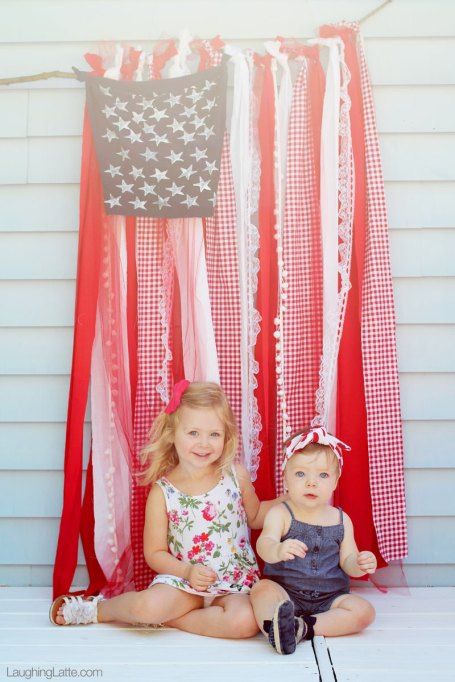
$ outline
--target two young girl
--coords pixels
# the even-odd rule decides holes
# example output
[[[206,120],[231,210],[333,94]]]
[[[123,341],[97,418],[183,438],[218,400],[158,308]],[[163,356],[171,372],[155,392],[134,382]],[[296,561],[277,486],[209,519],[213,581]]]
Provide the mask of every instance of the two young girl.
[[[255,635],[260,627],[278,652],[287,653],[299,638],[312,636],[312,631],[302,626],[307,624],[293,619],[302,615],[281,604],[289,600],[286,586],[274,588],[271,580],[259,582],[259,571],[250,541],[248,528],[262,528],[267,514],[266,524],[257,548],[266,561],[288,563],[308,549],[307,545],[290,545],[287,537],[281,544],[281,534],[289,533],[285,523],[280,526],[278,518],[295,511],[298,518],[320,522],[324,516],[323,527],[332,519],[334,510],[323,495],[313,507],[301,503],[292,478],[285,474],[290,494],[289,513],[284,506],[287,496],[260,503],[245,467],[234,462],[237,446],[237,433],[235,419],[226,397],[219,385],[208,383],[190,383],[184,380],[175,385],[170,403],[154,422],[150,435],[150,442],[143,450],[143,462],[148,464],[143,475],[143,484],[153,484],[147,499],[144,532],[144,553],[146,561],[157,574],[148,589],[140,592],[129,592],[107,600],[100,596],[85,599],[63,595],[53,602],[50,611],[51,622],[60,625],[118,621],[136,624],[163,624],[200,635],[229,638],[243,638]],[[348,622],[336,616],[332,623],[322,623],[317,634],[334,634],[359,631],[361,621],[355,617]],[[355,573],[352,556],[345,568],[351,576],[366,567],[359,563]],[[353,556],[356,550],[353,537],[345,545]],[[286,548],[279,550],[270,543],[270,537]],[[294,637],[288,633],[290,622],[297,633]],[[355,604],[350,602],[344,608],[355,612]],[[352,535],[352,527],[344,514],[344,520]]]

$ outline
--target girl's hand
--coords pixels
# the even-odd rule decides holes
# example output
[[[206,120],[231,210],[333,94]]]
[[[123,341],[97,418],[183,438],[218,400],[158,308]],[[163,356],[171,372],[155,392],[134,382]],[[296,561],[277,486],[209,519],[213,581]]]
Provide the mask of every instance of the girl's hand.
[[[191,568],[187,579],[193,589],[200,591],[206,591],[209,585],[213,584],[217,579],[217,574],[213,570],[206,566],[199,564],[194,564]]]
[[[358,553],[357,560],[357,564],[358,568],[366,573],[370,574],[374,573],[377,567],[377,561],[375,556],[372,552],[368,551],[363,551]]]
[[[292,560],[297,556],[303,558],[305,557],[308,550],[306,544],[299,540],[295,539],[288,539],[283,542],[279,543],[277,551],[277,556],[279,561],[283,561]]]

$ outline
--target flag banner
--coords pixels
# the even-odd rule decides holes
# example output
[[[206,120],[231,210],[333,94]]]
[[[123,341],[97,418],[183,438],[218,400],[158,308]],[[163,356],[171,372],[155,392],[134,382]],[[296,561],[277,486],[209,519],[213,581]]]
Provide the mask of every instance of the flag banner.
[[[87,105],[93,130],[103,189],[105,212],[109,214],[159,217],[163,218],[208,217],[213,215],[216,201],[226,117],[227,64],[225,59],[219,66],[186,76],[144,81],[120,81],[97,76],[74,69],[79,80],[85,81]]]

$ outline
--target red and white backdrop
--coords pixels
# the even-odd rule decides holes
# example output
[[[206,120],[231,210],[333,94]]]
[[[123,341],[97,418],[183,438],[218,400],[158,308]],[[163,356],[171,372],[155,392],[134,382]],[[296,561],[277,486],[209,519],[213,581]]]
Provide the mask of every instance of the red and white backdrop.
[[[106,171],[98,125],[88,104],[84,116],[80,204],[80,224],[73,357],[68,407],[63,507],[54,570],[54,596],[71,591],[81,536],[90,581],[83,593],[111,595],[147,587],[153,576],[143,557],[142,536],[147,489],[138,485],[139,455],[153,420],[168,400],[173,384],[181,379],[219,381],[228,395],[240,428],[239,456],[251,473],[260,499],[269,499],[282,492],[281,444],[292,432],[313,425],[324,425],[351,446],[334,499],[353,518],[358,546],[375,552],[380,568],[400,561],[407,553],[402,434],[386,205],[372,91],[358,24],[322,25],[317,37],[305,43],[281,37],[264,45],[263,55],[226,44],[219,38],[198,41],[187,35],[157,44],[152,53],[120,46],[106,55],[87,54],[86,82],[102,84],[107,97],[119,86],[124,94],[103,109],[106,119],[117,118],[117,138],[124,127],[148,164],[132,165],[131,176],[142,181],[144,196],[130,201],[131,211],[106,189],[106,175],[133,199],[133,179],[118,185],[123,166],[110,163]],[[186,179],[199,170],[198,194],[178,203],[189,208],[168,216],[158,213],[171,199],[157,199],[158,209],[147,211],[145,199],[165,176],[158,168],[158,155],[128,127],[126,98],[149,86],[167,94],[170,108],[180,101],[172,88],[197,74],[200,92],[189,82],[184,95],[206,103],[207,116],[216,105],[223,114],[221,127],[212,126],[192,107],[182,109],[188,128],[143,98],[155,121],[147,129],[158,144],[169,145],[171,164],[183,157],[177,146],[183,140],[184,154],[193,151],[195,164],[181,170]],[[90,384],[92,439],[84,492],[82,488],[82,437]],[[226,117],[221,102],[206,95],[224,67],[229,76]],[[210,209],[193,210],[213,179],[217,181]],[[169,134],[159,135],[154,126],[169,117]],[[172,184],[172,198],[181,196],[183,180]],[[204,157],[210,178],[195,166]],[[219,154],[212,163],[206,155],[209,147]],[[145,117],[136,110],[130,121],[143,122]],[[121,147],[122,162],[130,154]],[[204,149],[201,141],[215,137]]]

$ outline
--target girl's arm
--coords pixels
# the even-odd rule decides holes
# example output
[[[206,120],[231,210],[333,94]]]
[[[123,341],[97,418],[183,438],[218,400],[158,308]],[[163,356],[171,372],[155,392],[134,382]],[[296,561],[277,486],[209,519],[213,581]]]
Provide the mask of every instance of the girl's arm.
[[[374,573],[377,565],[376,558],[372,552],[367,551],[359,552],[354,537],[354,531],[352,522],[349,516],[343,511],[344,529],[344,537],[340,547],[340,566],[345,573],[351,577],[360,577],[368,573]]]
[[[144,534],[144,556],[147,563],[153,570],[160,574],[168,574],[187,579],[191,570],[192,564],[181,561],[169,553],[167,540],[168,526],[168,520],[165,501],[163,493],[159,485],[155,484],[150,491],[147,500],[145,513]]]
[[[270,509],[281,502],[288,499],[288,495],[282,495],[275,499],[261,502],[258,497],[253,486],[249,473],[243,465],[239,464],[235,464],[235,468],[241,491],[243,503],[247,517],[249,527],[253,529],[262,529],[265,516]]]
[[[299,540],[293,539],[281,540],[285,533],[286,529],[286,517],[289,516],[283,507],[277,506],[268,512],[265,518],[262,532],[257,541],[256,547],[258,555],[266,562],[271,564],[283,561],[293,560],[297,556],[304,558],[308,549],[307,545]]]

